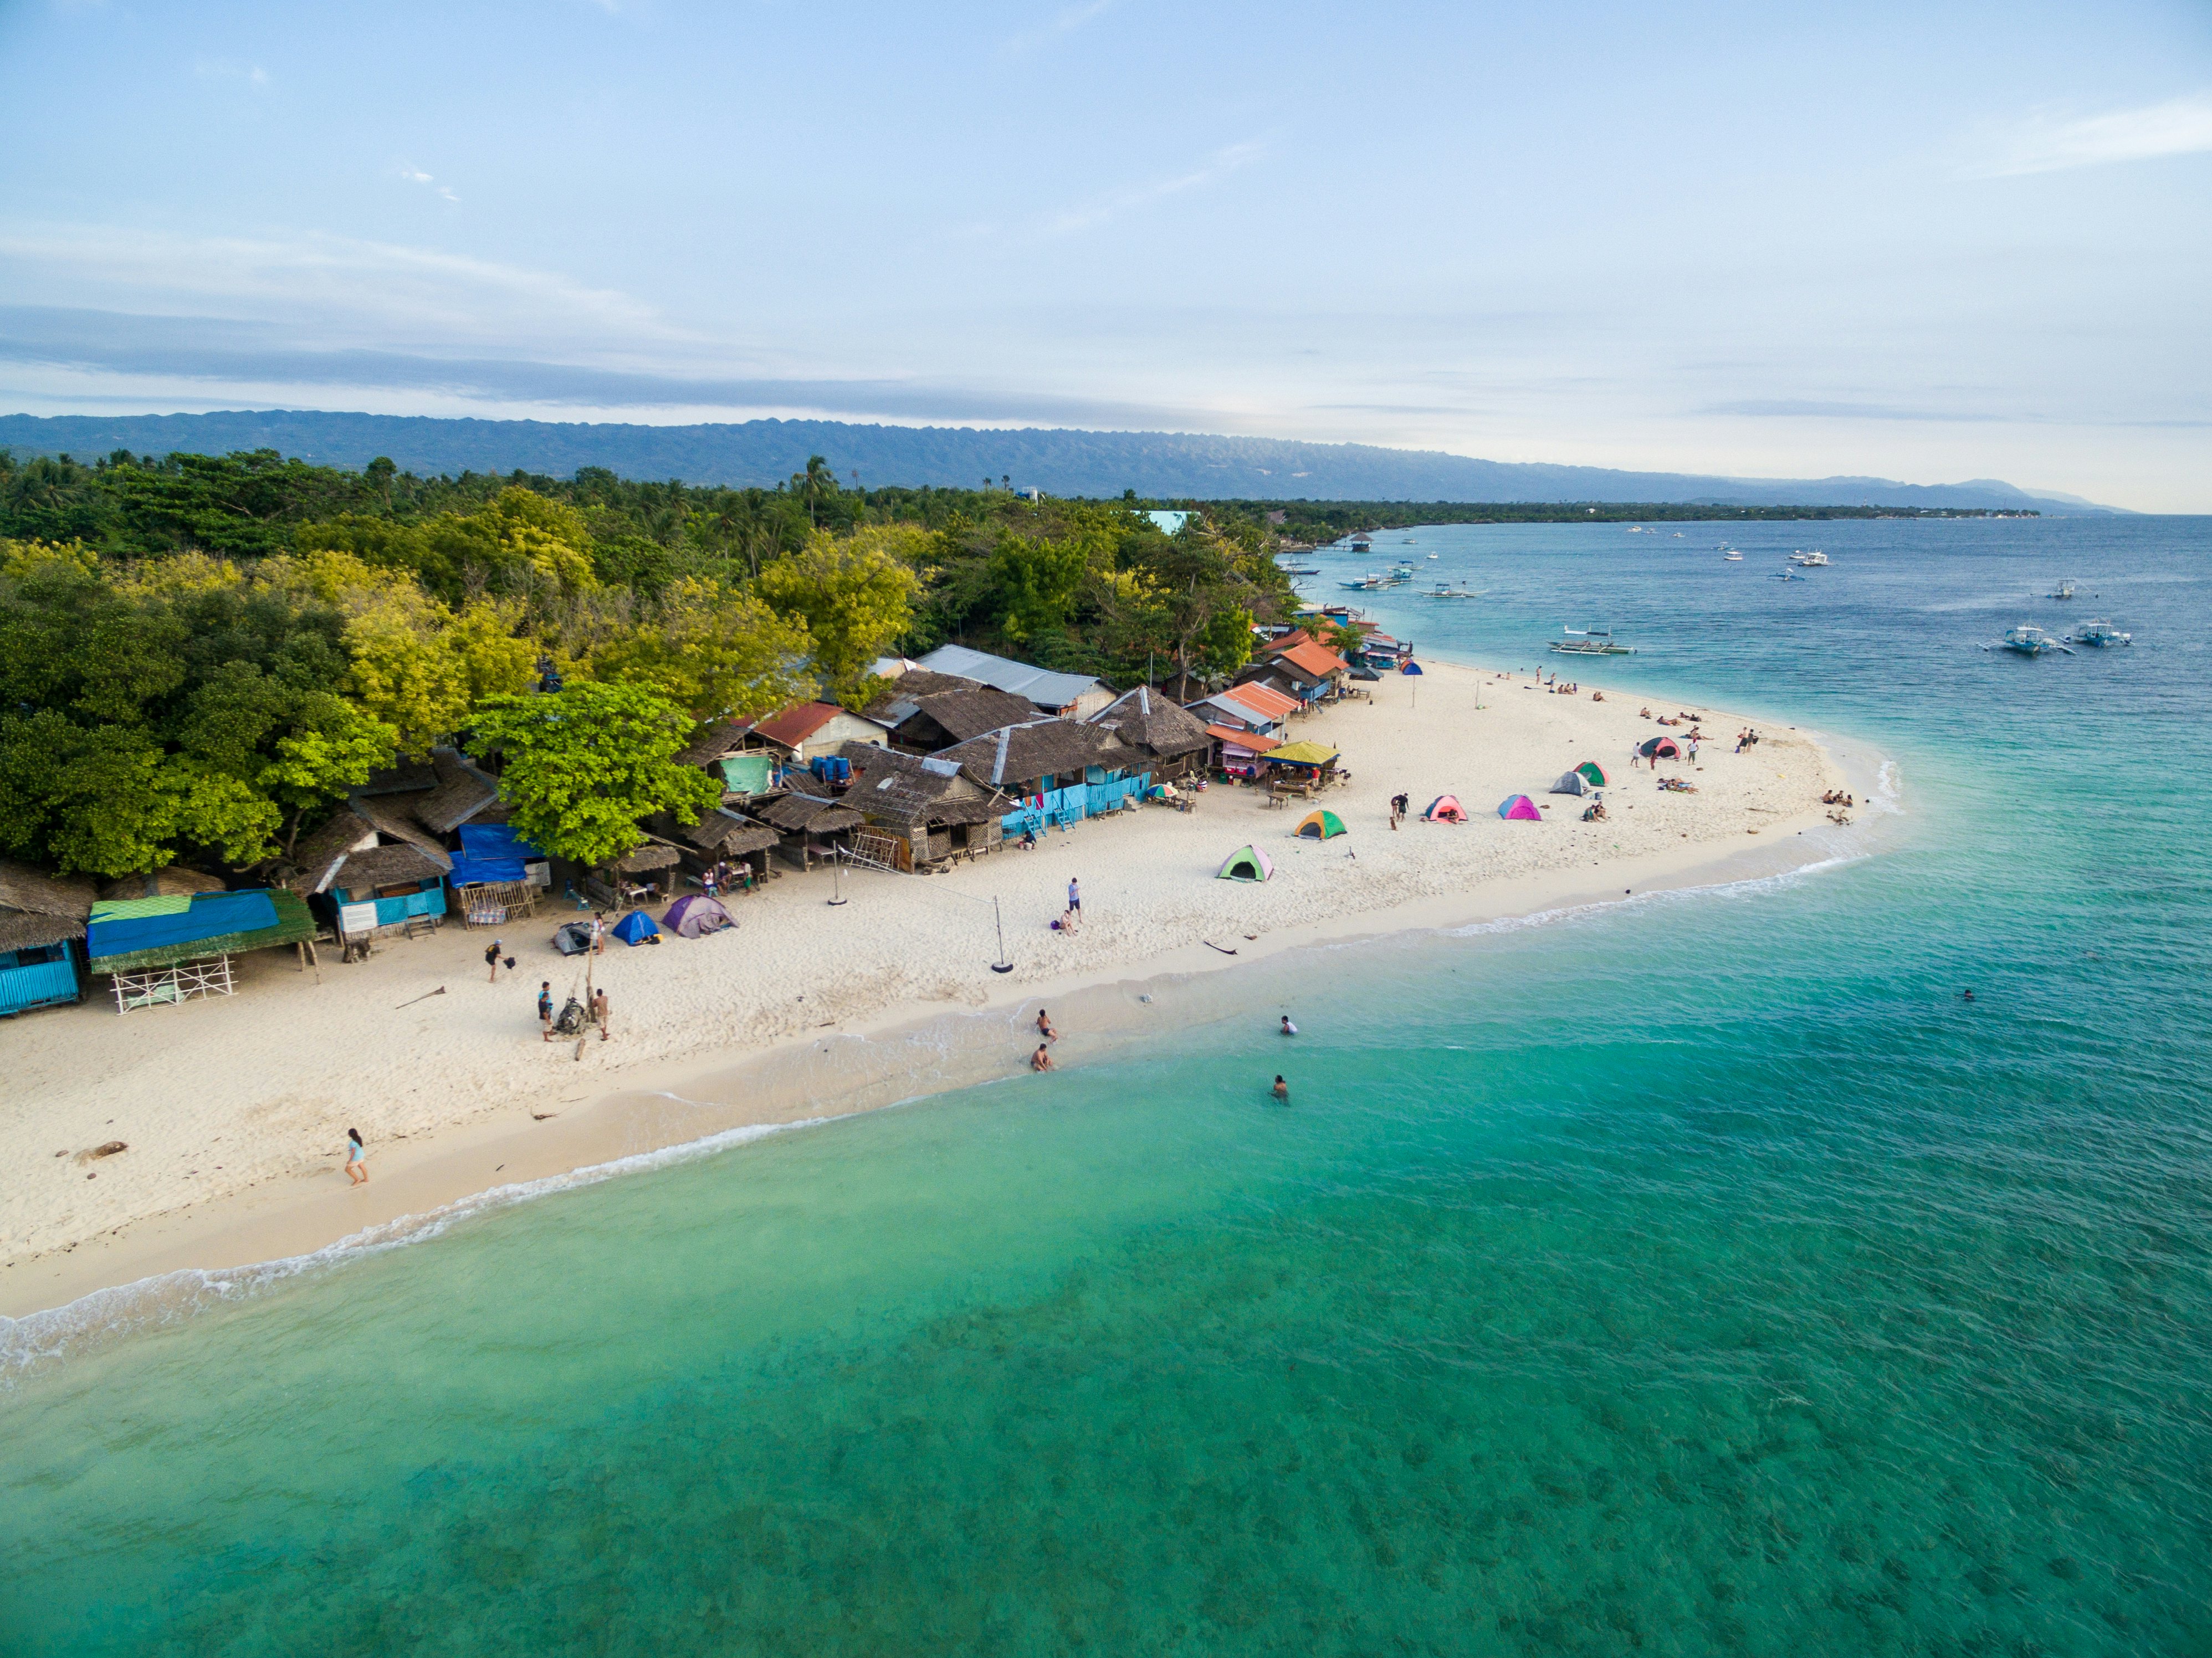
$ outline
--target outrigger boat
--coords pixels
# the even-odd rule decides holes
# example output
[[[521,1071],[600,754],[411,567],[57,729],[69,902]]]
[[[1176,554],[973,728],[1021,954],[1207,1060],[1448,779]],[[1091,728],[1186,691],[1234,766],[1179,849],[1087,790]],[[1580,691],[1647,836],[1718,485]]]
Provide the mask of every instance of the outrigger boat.
[[[1826,555],[1819,550],[1793,552],[1790,562],[1802,568],[1820,568],[1827,566],[1830,562]]]
[[[1486,590],[1476,590],[1462,586],[1455,587],[1440,581],[1431,590],[1418,596],[1436,598],[1473,598],[1481,597]]]
[[[2109,620],[2099,618],[2087,621],[2081,624],[2074,639],[2074,643],[2097,647],[2131,645],[2131,634],[2115,629]]]
[[[2039,627],[2024,624],[2008,629],[2002,641],[2002,648],[2031,657],[2036,657],[2053,650],[2069,654],[2074,653],[2068,646]]]
[[[2075,597],[2075,584],[2072,578],[2068,578],[2061,580],[2049,597],[2054,600],[2070,601]]]
[[[1608,656],[1635,653],[1635,648],[1615,641],[1610,629],[1590,629],[1580,630],[1563,627],[1561,639],[1551,642],[1548,648],[1553,653],[1584,656]]]

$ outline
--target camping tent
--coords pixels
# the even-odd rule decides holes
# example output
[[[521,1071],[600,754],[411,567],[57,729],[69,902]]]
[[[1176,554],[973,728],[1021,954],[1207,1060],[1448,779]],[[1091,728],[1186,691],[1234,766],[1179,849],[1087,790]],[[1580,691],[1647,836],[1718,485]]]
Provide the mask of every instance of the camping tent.
[[[1403,675],[1421,675],[1424,671],[1417,663],[1409,658],[1402,665],[1401,671]]]
[[[632,946],[659,938],[659,928],[649,915],[641,910],[632,910],[617,921],[610,931],[614,937]]]
[[[684,938],[696,938],[735,926],[733,919],[718,899],[701,894],[692,894],[678,898],[663,914],[663,924]]]
[[[1672,737],[1661,736],[1648,740],[1640,746],[1640,753],[1647,757],[1660,757],[1680,758],[1681,750]]]
[[[1455,797],[1447,794],[1437,797],[1422,814],[1424,819],[1459,823],[1467,822],[1467,815]]]
[[[1579,796],[1594,792],[1594,786],[1579,768],[1565,773],[1551,788],[1550,793]]]
[[[565,957],[584,953],[591,948],[592,931],[589,923],[580,921],[566,922],[556,930],[551,941],[554,948]]]
[[[1575,768],[1592,786],[1601,788],[1608,786],[1608,779],[1601,767],[1595,761],[1583,762]]]
[[[1503,800],[1498,809],[1498,814],[1503,820],[1541,821],[1540,811],[1534,803],[1526,794],[1517,794]]]
[[[1263,882],[1272,878],[1273,867],[1266,854],[1255,847],[1248,845],[1233,853],[1218,870],[1217,878],[1250,882]]]
[[[1324,840],[1346,833],[1346,826],[1335,813],[1324,810],[1316,810],[1305,817],[1297,827],[1296,834],[1302,837]]]

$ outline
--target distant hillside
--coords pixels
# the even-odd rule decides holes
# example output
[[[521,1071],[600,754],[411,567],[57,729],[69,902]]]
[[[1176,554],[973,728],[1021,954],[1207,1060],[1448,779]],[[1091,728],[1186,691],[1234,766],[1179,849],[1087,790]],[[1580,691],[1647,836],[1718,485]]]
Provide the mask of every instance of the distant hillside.
[[[771,485],[803,469],[810,454],[823,454],[842,477],[858,470],[863,483],[973,487],[987,477],[1063,496],[1118,496],[1127,489],[1152,498],[1499,501],[1674,502],[1744,506],[1817,505],[2030,508],[2053,515],[2114,511],[2069,497],[2033,495],[1996,479],[1929,486],[1851,476],[1809,480],[1745,479],[1481,460],[1435,452],[1189,434],[897,427],[782,420],[683,426],[565,423],[281,411],[195,415],[44,417],[0,415],[0,446],[21,455],[66,452],[86,460],[119,448],[157,454],[274,448],[315,462],[357,468],[381,454],[416,474],[526,471],[566,477],[582,466],[602,466],[626,477],[712,484]]]

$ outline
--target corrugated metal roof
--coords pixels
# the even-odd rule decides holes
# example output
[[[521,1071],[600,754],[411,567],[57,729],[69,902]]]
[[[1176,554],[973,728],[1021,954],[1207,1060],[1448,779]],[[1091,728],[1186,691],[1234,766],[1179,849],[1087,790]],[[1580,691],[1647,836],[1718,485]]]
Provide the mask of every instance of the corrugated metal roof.
[[[1214,701],[1224,699],[1242,704],[1271,722],[1279,721],[1297,710],[1299,705],[1296,700],[1261,685],[1249,684],[1233,687],[1218,695]]]
[[[1100,688],[1097,679],[1080,674],[1057,672],[948,643],[921,659],[921,667],[934,672],[958,675],[1028,698],[1040,708],[1055,712],[1075,702],[1084,693]]]

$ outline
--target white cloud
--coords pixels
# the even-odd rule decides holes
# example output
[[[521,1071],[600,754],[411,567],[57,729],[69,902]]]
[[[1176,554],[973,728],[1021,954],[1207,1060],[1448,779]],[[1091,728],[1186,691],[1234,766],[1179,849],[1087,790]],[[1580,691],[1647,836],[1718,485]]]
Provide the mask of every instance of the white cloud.
[[[1007,41],[1002,50],[1010,54],[1024,52],[1051,41],[1054,38],[1076,31],[1111,9],[1117,0],[1091,0],[1063,8],[1045,25],[1020,33]]]
[[[1054,233],[1065,234],[1091,228],[1133,210],[1219,181],[1259,160],[1266,151],[1258,142],[1243,142],[1218,149],[1199,167],[1177,175],[1113,191],[1049,216],[1044,228]]]
[[[2086,117],[2064,118],[2049,111],[2039,112],[2021,125],[2001,136],[1984,159],[1965,169],[1966,176],[1984,178],[2026,175],[2098,165],[2212,151],[2212,92],[2186,96],[2139,108]]]
[[[679,337],[651,307],[619,291],[590,287],[558,272],[537,270],[431,249],[313,233],[287,239],[184,235],[127,227],[54,224],[11,227],[0,233],[0,297],[28,303],[112,304],[119,310],[160,313],[187,309],[317,323],[337,337],[395,331],[400,337],[476,340],[573,335],[608,343],[668,342]]]
[[[439,183],[434,176],[404,161],[398,168],[398,175],[407,181],[431,188],[437,196],[450,203],[459,204],[460,199],[450,186]]]

